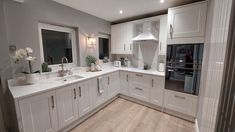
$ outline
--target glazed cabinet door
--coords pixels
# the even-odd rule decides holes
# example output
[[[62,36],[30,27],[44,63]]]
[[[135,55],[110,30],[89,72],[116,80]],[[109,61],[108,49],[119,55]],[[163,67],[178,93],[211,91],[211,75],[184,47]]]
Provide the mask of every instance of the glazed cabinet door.
[[[52,92],[49,92],[37,95],[19,100],[20,109],[22,121],[23,129],[24,132],[56,132],[58,129],[57,111],[56,100],[55,91],[50,91]]]
[[[128,96],[129,94],[129,80],[130,76],[128,72],[122,71],[120,73],[120,90],[121,94],[126,95]]]
[[[207,10],[207,3],[205,2],[198,2],[200,3],[196,3],[179,7],[174,8],[170,8],[168,11],[168,38],[169,40],[173,39],[182,38],[191,38],[204,37],[205,33],[206,16]]]
[[[104,103],[106,101],[106,97],[107,91],[105,88],[104,82],[104,78],[103,77],[99,77],[99,78],[92,79],[90,82],[90,89],[92,90],[93,96],[93,101],[94,107],[97,107]]]
[[[78,97],[76,85],[72,85],[59,89],[57,89],[56,92],[58,108],[58,113],[59,127],[60,129],[65,127],[66,126],[70,124],[77,119],[78,119]]]
[[[78,94],[79,106],[78,105],[79,113],[79,117],[82,117],[83,116],[92,110],[92,94],[89,87],[89,81],[84,81],[86,82],[82,82],[77,85],[78,90]]]

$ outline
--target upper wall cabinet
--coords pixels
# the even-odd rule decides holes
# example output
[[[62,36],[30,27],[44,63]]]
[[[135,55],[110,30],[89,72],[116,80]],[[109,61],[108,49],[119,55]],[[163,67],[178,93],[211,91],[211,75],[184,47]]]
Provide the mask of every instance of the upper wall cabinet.
[[[132,47],[133,31],[133,24],[130,22],[126,23],[125,23],[114,25],[111,28],[111,53],[114,54],[132,54]]]
[[[168,44],[190,43],[204,43],[205,30],[206,20],[207,6],[207,2],[200,2],[192,4],[178,7],[174,8],[170,8],[168,11]]]
[[[160,26],[159,41],[159,54],[162,55],[166,55],[166,51],[167,39],[167,15],[163,15],[162,17],[161,15],[160,22]]]

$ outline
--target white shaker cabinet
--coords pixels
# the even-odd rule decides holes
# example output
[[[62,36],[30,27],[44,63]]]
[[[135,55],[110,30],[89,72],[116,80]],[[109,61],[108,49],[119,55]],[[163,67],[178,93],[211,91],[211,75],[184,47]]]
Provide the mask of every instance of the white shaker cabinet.
[[[199,3],[195,3],[178,7],[168,9],[168,43],[170,44],[189,43],[202,43],[204,42],[205,30],[206,21],[207,7],[207,2],[197,2]]]
[[[162,17],[161,15],[160,22],[160,26],[159,41],[159,54],[162,55],[166,55],[167,37],[167,15],[163,15]]]
[[[194,117],[196,116],[196,110],[198,98],[197,96],[187,94],[173,91],[167,90],[165,90],[164,99],[164,108],[166,108],[170,110],[184,114],[189,116]]]
[[[132,46],[133,32],[133,24],[130,22],[126,22],[128,23],[124,23],[113,25],[111,27],[111,53],[114,54],[132,54],[133,44]]]
[[[152,86],[150,96],[150,102],[155,105],[162,107],[163,105],[163,100],[164,90],[165,78],[163,77],[153,76],[152,82]]]
[[[94,107],[97,107],[104,103],[106,100],[107,91],[104,84],[105,82],[104,83],[105,79],[104,81],[105,78],[104,77],[100,77],[98,78],[92,79],[90,82],[90,89],[92,90],[93,96],[93,101]]]
[[[120,93],[124,95],[127,95],[128,97],[129,93],[129,81],[130,77],[129,72],[121,71],[120,74]]]
[[[77,95],[78,89],[77,91],[76,85],[70,85],[56,90],[57,104],[58,113],[59,127],[60,129],[65,127],[66,126],[70,124],[77,119],[78,119],[78,93]]]
[[[33,96],[29,97],[19,100],[20,111],[22,120],[23,130],[25,132],[56,132],[58,129],[57,111],[56,100],[55,91],[50,91],[52,92],[48,92]]]
[[[111,73],[105,76],[107,80],[106,81],[105,85],[108,93],[108,99],[109,99],[119,94],[120,90],[120,83],[119,76],[119,72],[113,72],[115,73]]]
[[[78,106],[79,112],[79,117],[82,117],[83,116],[92,110],[92,93],[89,87],[89,81],[84,81],[86,82],[82,82],[77,84],[78,94],[79,108]]]

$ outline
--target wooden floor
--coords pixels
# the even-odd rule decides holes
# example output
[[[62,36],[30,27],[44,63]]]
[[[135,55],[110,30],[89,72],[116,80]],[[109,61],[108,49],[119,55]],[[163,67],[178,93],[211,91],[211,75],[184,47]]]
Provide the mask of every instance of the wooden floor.
[[[84,122],[78,126],[74,128],[71,132],[195,132],[194,124],[167,114],[165,114],[147,107],[138,104],[122,99],[119,98],[100,111],[92,116]]]

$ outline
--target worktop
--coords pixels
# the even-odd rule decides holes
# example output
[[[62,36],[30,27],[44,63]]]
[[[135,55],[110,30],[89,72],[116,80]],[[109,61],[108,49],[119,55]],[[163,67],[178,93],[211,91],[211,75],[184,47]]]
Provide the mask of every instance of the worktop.
[[[8,85],[13,98],[16,99],[24,98],[25,97],[34,95],[40,93],[52,90],[69,85],[97,77],[114,72],[121,71],[133,72],[138,73],[146,74],[155,76],[159,76],[164,77],[165,75],[165,73],[164,72],[160,72],[156,70],[143,70],[135,68],[127,67],[115,67],[111,65],[107,64],[106,65],[102,65],[102,71],[94,72],[87,72],[80,67],[74,68],[74,70],[73,71],[72,69],[73,75],[77,75],[82,77],[83,78],[72,81],[66,82],[57,81],[55,80],[60,78],[55,76],[56,75],[58,75],[56,73],[44,74],[41,75],[40,80],[36,83],[32,85],[29,85],[22,83],[21,84],[22,80],[21,78],[8,80]]]

